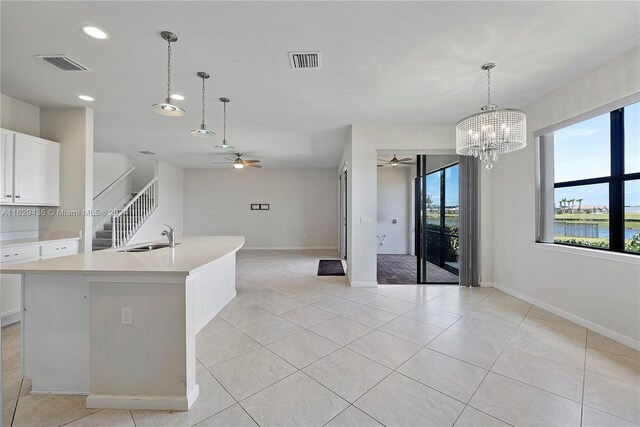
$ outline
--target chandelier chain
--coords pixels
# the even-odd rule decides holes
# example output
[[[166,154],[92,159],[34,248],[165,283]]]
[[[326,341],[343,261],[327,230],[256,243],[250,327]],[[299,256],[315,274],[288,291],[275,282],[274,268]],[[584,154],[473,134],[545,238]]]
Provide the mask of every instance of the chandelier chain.
[[[168,58],[167,71],[168,75],[167,86],[167,99],[171,98],[170,97],[171,85],[171,42],[169,39],[168,44]]]
[[[202,82],[202,124],[204,128],[205,120],[205,78],[203,75]]]
[[[491,107],[491,87],[490,89],[491,82],[490,69],[487,69],[487,106],[490,107]]]
[[[226,102],[224,102],[223,109],[223,141],[226,141]]]

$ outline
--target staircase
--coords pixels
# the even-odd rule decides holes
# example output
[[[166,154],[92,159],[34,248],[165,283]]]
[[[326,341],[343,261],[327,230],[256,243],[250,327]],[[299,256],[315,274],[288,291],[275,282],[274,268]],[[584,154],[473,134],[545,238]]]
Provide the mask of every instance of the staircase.
[[[157,176],[138,193],[132,193],[132,198],[122,209],[112,216],[111,220],[103,225],[103,230],[96,231],[96,235],[92,243],[93,251],[114,247],[118,247],[126,245],[153,212],[157,209],[158,189],[158,181]]]

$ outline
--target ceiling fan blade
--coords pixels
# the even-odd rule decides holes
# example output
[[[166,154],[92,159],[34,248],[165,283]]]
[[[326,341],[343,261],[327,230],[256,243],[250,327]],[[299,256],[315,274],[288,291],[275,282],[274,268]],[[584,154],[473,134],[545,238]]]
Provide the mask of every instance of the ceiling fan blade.
[[[380,168],[385,166],[386,165],[382,165],[378,164],[377,167]]]
[[[399,162],[402,162],[411,161],[414,159],[410,158],[402,158],[404,159],[400,159]]]
[[[225,160],[231,161],[232,162],[236,160],[236,159],[225,158]]]
[[[223,164],[227,165],[230,163],[228,162],[211,162],[211,164]]]
[[[259,160],[244,160],[243,158],[243,162],[246,163],[258,163],[261,161]]]
[[[258,168],[262,168],[262,165],[257,164],[253,163],[249,163],[247,164],[245,160],[245,166],[249,167]]]
[[[382,159],[378,158],[378,161],[385,162],[385,163],[389,163],[389,160]]]
[[[413,162],[402,162],[403,165],[414,165],[417,163]]]

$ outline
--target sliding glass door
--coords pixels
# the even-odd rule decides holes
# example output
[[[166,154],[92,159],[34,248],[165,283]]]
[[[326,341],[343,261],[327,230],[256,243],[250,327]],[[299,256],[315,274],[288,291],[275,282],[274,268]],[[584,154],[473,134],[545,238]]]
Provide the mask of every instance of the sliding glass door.
[[[419,155],[417,161],[416,188],[415,192],[416,202],[416,253],[418,266],[417,282],[421,284],[434,283],[458,283],[459,225],[459,168],[458,163],[435,169],[429,165],[437,162],[429,162],[427,156]]]

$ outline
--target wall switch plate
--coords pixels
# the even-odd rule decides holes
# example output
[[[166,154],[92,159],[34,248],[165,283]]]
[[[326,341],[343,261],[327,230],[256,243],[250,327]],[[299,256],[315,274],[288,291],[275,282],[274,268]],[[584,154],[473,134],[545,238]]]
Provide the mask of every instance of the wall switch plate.
[[[360,219],[360,223],[370,223],[372,222],[372,218],[367,216],[361,216]]]
[[[121,324],[124,325],[132,325],[132,308],[130,307],[121,307]]]

